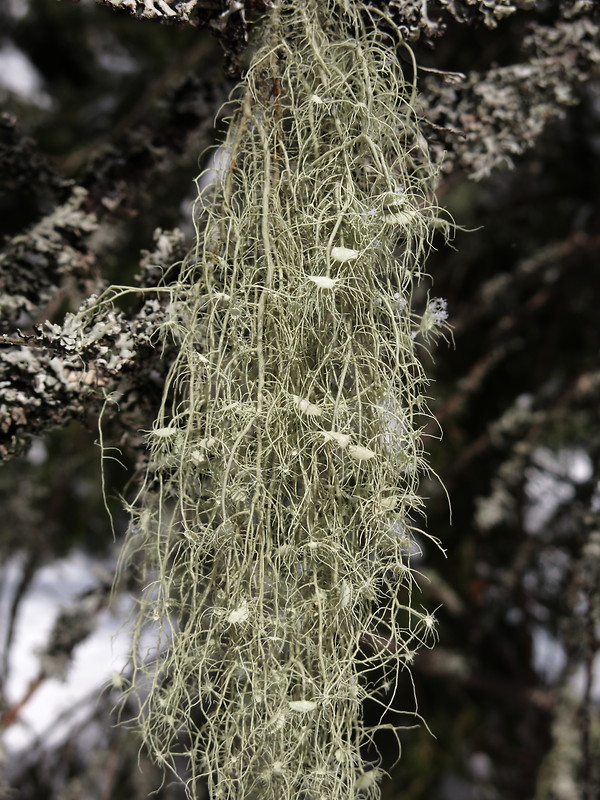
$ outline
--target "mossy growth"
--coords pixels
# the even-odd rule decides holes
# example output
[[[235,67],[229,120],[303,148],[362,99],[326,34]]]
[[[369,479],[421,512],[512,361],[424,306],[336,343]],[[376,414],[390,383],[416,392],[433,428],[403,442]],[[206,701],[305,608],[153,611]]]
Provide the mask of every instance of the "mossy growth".
[[[135,641],[133,691],[140,699],[139,723],[154,758],[173,770],[181,755],[188,763],[188,793],[194,798],[202,775],[208,779],[211,797],[226,800],[341,800],[377,796],[381,769],[364,755],[377,727],[394,727],[385,714],[400,669],[408,669],[417,647],[433,640],[434,618],[413,605],[412,541],[421,504],[417,487],[424,468],[421,429],[425,414],[424,377],[414,341],[424,325],[410,303],[436,228],[447,227],[434,202],[435,174],[414,111],[415,87],[400,65],[393,25],[356,0],[277,0],[264,25],[263,40],[239,89],[221,156],[219,177],[199,194],[196,247],[171,286],[170,319],[162,333],[178,350],[155,427],[148,437],[151,454],[148,480],[133,508],[131,543],[144,553],[145,587]],[[382,724],[366,728],[360,710],[368,697],[381,705]],[[148,651],[148,631],[157,635]]]

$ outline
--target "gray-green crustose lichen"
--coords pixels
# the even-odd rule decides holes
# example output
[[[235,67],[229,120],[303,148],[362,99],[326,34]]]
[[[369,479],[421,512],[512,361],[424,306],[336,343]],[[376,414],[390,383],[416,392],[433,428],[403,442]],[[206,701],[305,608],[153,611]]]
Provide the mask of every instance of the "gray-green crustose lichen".
[[[412,603],[415,520],[422,506],[417,487],[425,466],[420,431],[425,416],[424,374],[416,353],[416,337],[445,324],[445,306],[433,299],[421,318],[410,302],[436,229],[449,230],[434,201],[435,175],[414,112],[415,86],[405,78],[396,54],[399,41],[378,32],[367,7],[355,2],[283,0],[274,7],[232,113],[218,178],[200,196],[196,247],[181,267],[177,281],[163,286],[170,300],[163,335],[177,350],[158,419],[148,437],[150,464],[146,483],[133,507],[131,547],[143,551],[145,589],[135,638],[133,687],[141,705],[138,723],[156,760],[173,769],[179,754],[188,760],[188,794],[196,796],[198,778],[206,775],[213,798],[376,798],[381,770],[362,750],[381,726],[398,731],[386,717],[400,670],[409,666],[418,647],[433,640],[435,619]],[[360,708],[367,697],[381,706],[381,724],[365,726]],[[151,653],[147,653],[147,624],[158,632]]]
[[[529,23],[519,49],[518,63],[500,66],[492,66],[485,71],[472,71],[465,75],[453,73],[427,75],[421,99],[423,115],[434,127],[437,142],[432,150],[443,160],[442,169],[449,172],[460,166],[473,180],[482,180],[498,169],[513,169],[517,157],[533,147],[551,121],[563,116],[567,107],[579,101],[583,84],[600,71],[600,25],[597,5],[589,0],[578,0],[572,3],[559,3],[559,19],[552,24]]]
[[[74,418],[86,418],[91,411],[99,411],[108,395],[115,400],[147,390],[150,368],[143,357],[144,352],[153,350],[157,327],[165,321],[165,307],[156,296],[146,294],[142,303],[127,313],[99,301],[96,295],[89,296],[76,314],[68,312],[61,324],[48,322],[35,328],[32,334],[15,333],[9,337],[0,337],[2,356],[0,363],[0,461],[7,460],[27,447],[33,437],[52,427],[62,427]],[[158,229],[155,233],[156,245],[154,251],[142,253],[140,280],[148,287],[154,285],[162,271],[156,264],[184,253],[182,233],[177,230],[167,233]],[[125,413],[128,402],[120,409],[119,420],[131,439],[130,429],[139,427],[139,413],[132,414],[137,423],[132,425],[131,413]],[[20,304],[24,296],[16,296],[14,304]],[[141,408],[144,404],[138,400],[136,404]]]

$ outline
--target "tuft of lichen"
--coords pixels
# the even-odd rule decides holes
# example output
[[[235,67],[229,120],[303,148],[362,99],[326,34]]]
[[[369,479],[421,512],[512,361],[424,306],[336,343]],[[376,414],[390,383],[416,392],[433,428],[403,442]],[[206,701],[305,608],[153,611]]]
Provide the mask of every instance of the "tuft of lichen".
[[[436,178],[414,111],[416,87],[405,77],[396,52],[402,41],[379,31],[368,8],[357,2],[281,0],[272,10],[232,114],[217,181],[204,188],[199,199],[197,244],[172,285],[163,335],[179,351],[169,375],[160,414],[147,438],[151,456],[146,484],[133,508],[131,545],[143,553],[144,591],[136,633],[132,690],[140,698],[139,724],[152,754],[173,771],[180,755],[188,761],[188,795],[196,796],[198,777],[206,776],[213,799],[334,800],[378,796],[381,772],[373,758],[372,735],[383,726],[398,733],[391,705],[414,714],[413,697],[394,697],[399,671],[409,667],[417,649],[434,638],[435,618],[412,604],[415,523],[422,504],[417,488],[425,466],[420,433],[425,413],[423,371],[416,352],[416,336],[445,323],[445,307],[432,300],[423,318],[415,313],[411,299],[437,228],[446,227],[433,198]],[[381,707],[380,724],[366,726],[361,707],[368,697]],[[148,628],[157,636],[148,652]]]

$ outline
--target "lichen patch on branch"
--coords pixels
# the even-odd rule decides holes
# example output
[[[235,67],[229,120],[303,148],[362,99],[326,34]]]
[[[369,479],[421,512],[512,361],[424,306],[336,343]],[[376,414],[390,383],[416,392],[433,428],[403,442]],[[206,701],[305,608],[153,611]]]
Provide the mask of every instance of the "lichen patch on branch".
[[[365,752],[378,727],[365,727],[360,706],[367,697],[381,706],[382,724],[396,731],[387,690],[420,646],[433,641],[433,617],[413,605],[411,561],[420,475],[425,469],[421,439],[424,375],[414,347],[421,321],[410,301],[440,219],[434,196],[436,175],[414,113],[415,87],[405,76],[395,52],[401,44],[390,21],[383,27],[360,2],[282,0],[273,10],[240,92],[227,137],[228,167],[202,191],[196,247],[172,285],[166,339],[178,346],[159,417],[147,440],[151,452],[148,479],[135,507],[131,542],[144,552],[145,586],[137,632],[132,693],[142,689],[139,723],[156,760],[173,769],[179,754],[188,759],[188,794],[195,796],[198,777],[207,776],[213,799],[341,800],[378,796],[380,771]],[[148,624],[159,630],[151,657],[142,647]],[[402,710],[415,714],[412,697],[395,698]]]

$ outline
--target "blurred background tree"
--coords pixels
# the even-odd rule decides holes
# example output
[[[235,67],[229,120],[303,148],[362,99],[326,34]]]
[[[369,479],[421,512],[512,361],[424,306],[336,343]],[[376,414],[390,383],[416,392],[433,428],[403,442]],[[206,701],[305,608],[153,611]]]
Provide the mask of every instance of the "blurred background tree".
[[[418,656],[412,670],[421,713],[430,728],[406,729],[401,760],[393,769],[388,741],[378,742],[392,777],[382,787],[385,800],[592,800],[600,795],[600,494],[599,485],[600,329],[596,323],[600,254],[600,23],[594,2],[431,0],[427,3],[372,0],[396,15],[417,55],[424,132],[441,165],[440,199],[463,228],[451,248],[442,243],[427,267],[437,296],[446,298],[455,345],[440,343],[426,363],[431,379],[431,407],[444,432],[430,425],[429,458],[451,497],[452,525],[445,494],[437,480],[424,480],[428,530],[442,539],[448,558],[425,546],[420,565],[424,605],[438,608],[440,644]],[[145,465],[141,430],[151,428],[170,356],[153,348],[153,333],[164,309],[157,300],[124,303],[79,353],[71,342],[67,315],[109,283],[155,285],[164,267],[182,258],[192,241],[192,206],[199,155],[220,136],[213,123],[252,49],[252,31],[266,9],[260,1],[110,0],[75,4],[43,0],[9,0],[0,9],[0,228],[5,241],[0,258],[0,433],[2,526],[0,536],[0,722],[3,732],[1,795],[18,798],[145,798],[162,782],[129,729],[115,726],[111,712],[119,688],[107,665],[84,694],[77,693],[77,660],[97,634],[110,650],[109,634],[123,621],[136,589],[133,575],[125,575],[109,612],[110,583],[126,521],[118,495],[130,496]],[[99,437],[120,450],[119,463],[104,457],[105,476],[117,537],[114,543],[101,491]],[[43,614],[31,616],[46,586],[60,584],[66,570],[77,567],[68,593],[51,592]],[[50,700],[61,684],[74,699],[59,709]],[[36,624],[42,637],[24,665],[24,653]],[[179,785],[164,784],[158,797],[182,797]],[[411,691],[408,675],[398,691]]]

